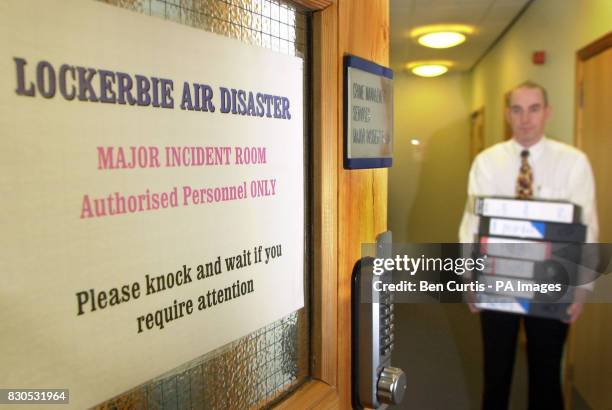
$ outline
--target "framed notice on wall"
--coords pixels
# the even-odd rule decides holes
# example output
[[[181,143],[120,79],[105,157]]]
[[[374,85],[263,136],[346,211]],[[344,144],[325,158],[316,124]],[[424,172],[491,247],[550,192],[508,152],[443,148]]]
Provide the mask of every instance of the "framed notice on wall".
[[[0,384],[3,388],[70,389],[70,406],[81,409],[101,402],[296,311],[303,306],[304,199],[303,152],[303,60],[180,25],[92,1],[66,0],[5,0],[0,3],[0,194],[1,243],[0,331]]]
[[[393,71],[388,68],[355,56],[347,55],[344,59],[344,168],[349,169],[392,167],[393,137]]]

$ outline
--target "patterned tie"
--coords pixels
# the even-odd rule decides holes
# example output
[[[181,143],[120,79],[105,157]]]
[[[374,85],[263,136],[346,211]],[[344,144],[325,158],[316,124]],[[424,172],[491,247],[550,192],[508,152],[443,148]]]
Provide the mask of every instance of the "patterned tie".
[[[520,155],[521,155],[521,164],[517,181],[516,190],[516,194],[517,198],[522,199],[529,199],[533,197],[533,173],[528,161],[529,154],[529,150],[523,150]]]

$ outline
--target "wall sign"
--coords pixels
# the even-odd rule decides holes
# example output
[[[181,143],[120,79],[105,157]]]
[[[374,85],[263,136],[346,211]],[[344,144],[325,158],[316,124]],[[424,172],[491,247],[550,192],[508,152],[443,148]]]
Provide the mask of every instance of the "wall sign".
[[[344,165],[345,169],[353,169],[391,167],[392,163],[393,131],[393,70],[355,56],[345,56],[344,63],[344,144],[345,148]]]
[[[199,30],[92,1],[64,0],[5,0],[0,3],[0,203],[2,234],[0,250],[0,369],[0,385],[4,388],[69,388],[71,408],[85,408],[101,402],[303,307],[303,61]]]

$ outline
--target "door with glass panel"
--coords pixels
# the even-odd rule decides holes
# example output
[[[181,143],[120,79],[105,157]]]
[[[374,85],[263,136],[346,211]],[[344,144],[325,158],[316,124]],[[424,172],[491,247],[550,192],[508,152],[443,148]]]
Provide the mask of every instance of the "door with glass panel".
[[[342,59],[347,52],[388,66],[388,0],[107,0],[107,2],[158,18],[163,18],[244,41],[250,45],[300,57],[304,62],[304,210],[304,259],[305,307],[238,340],[181,366],[115,398],[100,404],[99,408],[255,408],[276,405],[286,408],[351,408],[350,320],[350,285],[353,266],[360,257],[361,243],[373,243],[377,235],[386,230],[387,170],[346,171],[342,167]]]

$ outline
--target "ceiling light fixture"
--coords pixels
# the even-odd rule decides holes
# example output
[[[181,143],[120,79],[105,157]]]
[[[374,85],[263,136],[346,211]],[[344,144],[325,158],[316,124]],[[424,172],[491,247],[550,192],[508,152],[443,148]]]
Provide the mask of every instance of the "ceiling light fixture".
[[[443,31],[439,32],[434,32],[422,35],[417,39],[418,43],[422,45],[430,48],[441,49],[453,47],[465,42],[466,38],[464,34],[458,32],[450,31]]]
[[[416,27],[406,34],[411,38],[416,39],[420,37],[430,33],[447,32],[454,32],[463,34],[468,35],[475,34],[476,32],[475,28],[471,26],[462,24],[436,24],[430,25]]]
[[[436,77],[442,75],[448,71],[448,67],[444,65],[438,64],[420,64],[422,65],[417,65],[411,68],[412,73],[419,76],[424,77]]]

